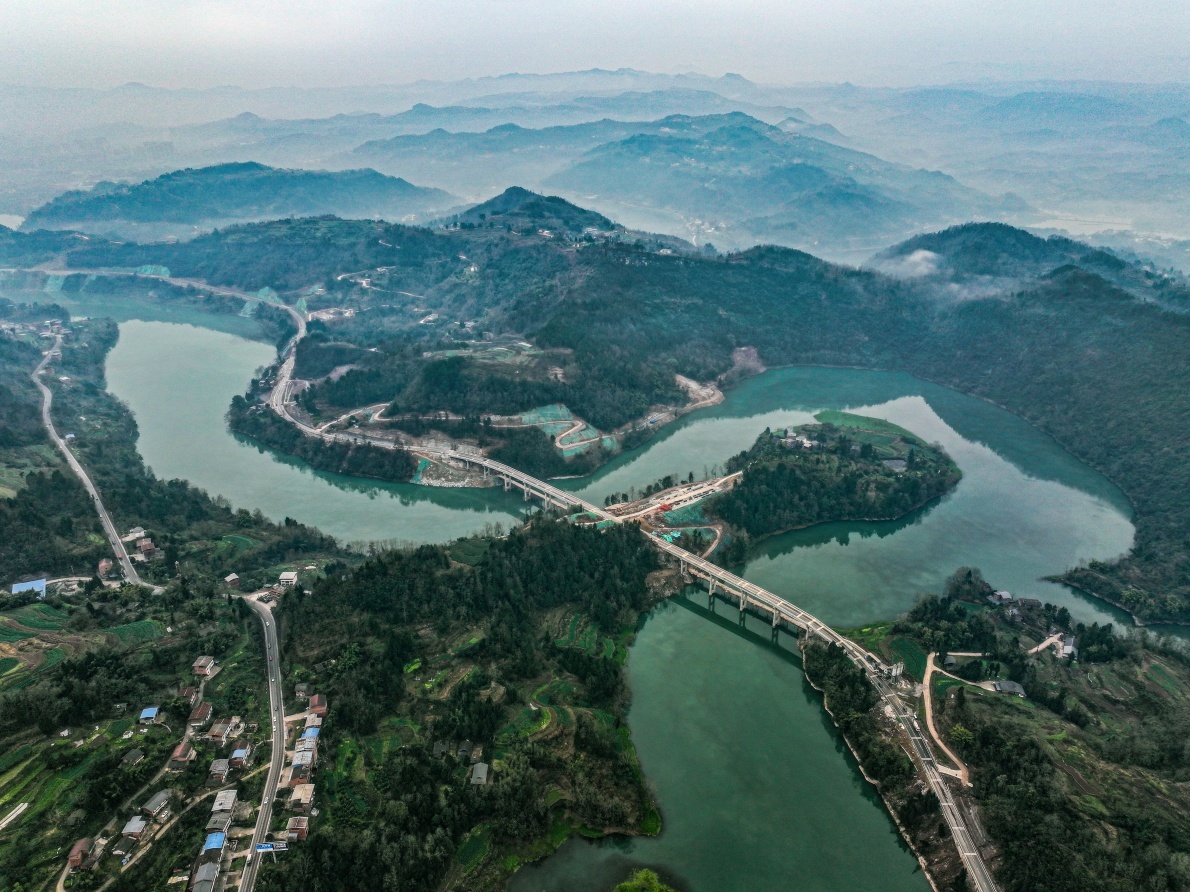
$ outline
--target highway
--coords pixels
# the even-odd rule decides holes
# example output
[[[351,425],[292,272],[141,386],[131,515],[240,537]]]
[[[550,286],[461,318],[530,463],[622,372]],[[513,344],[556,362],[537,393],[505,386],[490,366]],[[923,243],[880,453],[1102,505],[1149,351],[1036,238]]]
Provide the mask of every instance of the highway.
[[[62,336],[57,335],[54,344],[31,374],[31,378],[41,393],[42,399],[41,415],[43,424],[52,440],[63,455],[71,469],[80,480],[91,497],[107,537],[120,564],[125,578],[128,582],[138,585],[144,585],[132,562],[120,537],[116,527],[102,501],[96,488],[86,472],[56,430],[51,417],[52,391],[40,379],[56,354],[60,355]]]
[[[781,620],[841,647],[866,674],[907,735],[916,759],[937,798],[969,877],[978,892],[998,892],[998,888],[982,858],[912,711],[884,678],[889,667],[872,654],[792,603],[654,535],[646,538],[659,550],[676,559],[683,571],[699,575],[741,600],[741,608],[751,604],[771,612],[775,627]],[[254,846],[266,840],[272,816],[272,806],[284,761],[285,730],[276,631],[268,606],[247,598],[264,625],[273,738],[272,759],[250,854],[240,882],[240,892],[252,892],[260,858]],[[408,448],[396,443],[347,434],[325,432],[302,422],[289,413],[289,393],[297,346],[307,330],[305,317],[296,309],[232,289],[217,289],[195,281],[167,279],[178,284],[189,284],[249,300],[255,300],[285,309],[296,322],[297,332],[281,351],[282,362],[267,403],[271,409],[308,435],[327,441],[364,442],[387,449]],[[446,448],[417,447],[414,451],[448,461],[473,465],[554,505],[581,509],[601,520],[619,521],[605,509],[475,451]],[[54,440],[92,496],[128,579],[140,582],[91,481],[53,428],[49,413],[52,396],[38,377],[52,358],[48,354],[32,375],[43,396],[43,421]]]
[[[272,732],[272,749],[271,760],[262,796],[262,801],[255,830],[251,841],[239,887],[240,892],[251,892],[256,879],[259,863],[263,856],[255,851],[256,845],[266,842],[272,819],[272,810],[284,763],[286,734],[280,669],[280,658],[276,627],[269,607],[249,596],[243,599],[261,618],[265,644]]]

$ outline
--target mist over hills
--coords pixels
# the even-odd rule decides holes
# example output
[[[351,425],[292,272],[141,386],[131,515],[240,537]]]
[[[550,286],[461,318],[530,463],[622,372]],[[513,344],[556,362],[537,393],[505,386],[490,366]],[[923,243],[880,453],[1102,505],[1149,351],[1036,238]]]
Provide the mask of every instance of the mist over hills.
[[[1020,197],[983,215],[963,202],[946,214],[921,214],[916,203],[862,181],[794,195],[796,208],[781,208],[755,181],[736,195],[730,218],[675,194],[638,203],[631,194],[601,208],[631,225],[692,235],[688,217],[727,228],[717,238],[724,245],[769,241],[806,246],[851,261],[905,235],[969,218],[998,219],[1071,235],[1099,233],[1118,248],[1190,269],[1190,209],[1180,197],[1190,190],[1190,88],[1180,84],[1151,85],[1085,82],[970,83],[928,88],[867,88],[849,84],[764,85],[737,76],[667,75],[623,69],[537,75],[517,74],[457,81],[357,88],[168,90],[133,83],[111,90],[3,87],[0,95],[0,214],[23,215],[65,191],[90,189],[103,180],[144,180],[181,168],[248,160],[284,168],[339,169],[371,164],[354,150],[404,136],[424,136],[437,129],[447,150],[461,152],[465,133],[479,134],[510,123],[530,131],[611,121],[643,124],[638,132],[625,127],[586,144],[588,150],[650,130],[642,126],[677,114],[700,117],[741,112],[756,120],[917,170],[939,170],[976,194]],[[516,184],[565,191],[549,179],[564,167],[547,151],[522,146],[523,159],[497,159],[492,148],[476,144],[478,179],[463,184],[461,155],[433,164],[416,145],[398,146],[409,158],[376,156],[376,168],[477,202]],[[616,192],[598,179],[584,190],[576,175],[574,198],[596,205]],[[862,244],[837,244],[837,232],[877,221]],[[766,196],[744,212],[738,207],[743,193]]]
[[[137,184],[100,183],[90,191],[69,192],[34,210],[24,222],[24,229],[77,229],[89,232],[125,234],[138,231],[142,237],[166,234],[171,223],[190,235],[194,227],[209,228],[230,223],[297,216],[338,215],[348,217],[379,217],[411,221],[456,204],[458,200],[442,190],[422,188],[403,180],[366,169],[336,172],[274,169],[258,163],[232,163],[199,169],[184,169]],[[145,229],[143,224],[160,224]]]

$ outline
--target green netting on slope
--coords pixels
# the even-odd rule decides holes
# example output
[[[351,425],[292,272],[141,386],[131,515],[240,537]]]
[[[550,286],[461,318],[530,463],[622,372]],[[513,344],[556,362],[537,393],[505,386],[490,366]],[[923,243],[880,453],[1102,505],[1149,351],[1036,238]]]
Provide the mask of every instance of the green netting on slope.
[[[154,276],[170,278],[170,271],[167,267],[160,265],[142,265],[135,270],[138,275]]]
[[[523,423],[535,425],[549,422],[568,421],[574,421],[573,413],[564,405],[558,403],[529,410],[520,416]]]

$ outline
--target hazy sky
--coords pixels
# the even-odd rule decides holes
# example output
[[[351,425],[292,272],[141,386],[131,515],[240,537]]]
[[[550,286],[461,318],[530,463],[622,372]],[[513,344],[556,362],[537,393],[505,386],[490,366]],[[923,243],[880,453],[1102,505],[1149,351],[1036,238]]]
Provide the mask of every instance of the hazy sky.
[[[977,78],[1070,78],[1145,81],[1190,80],[1190,0],[686,0],[217,0],[0,0],[0,83],[106,86],[135,80],[164,86],[283,85],[325,86],[406,82],[419,78],[450,79],[487,74],[626,67],[665,72],[739,73],[762,82],[847,81],[870,85],[944,82]]]

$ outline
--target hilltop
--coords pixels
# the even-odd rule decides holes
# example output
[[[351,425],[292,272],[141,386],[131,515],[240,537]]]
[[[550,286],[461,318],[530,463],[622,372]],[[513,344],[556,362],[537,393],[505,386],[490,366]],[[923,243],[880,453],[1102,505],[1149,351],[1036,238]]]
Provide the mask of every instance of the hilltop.
[[[452,206],[458,201],[444,190],[421,188],[401,179],[365,169],[334,172],[278,169],[251,162],[175,171],[137,184],[100,183],[90,190],[65,193],[31,212],[23,226],[24,230],[76,228],[91,231],[108,231],[121,223],[147,224],[152,223],[209,227],[230,222],[328,214],[395,219],[420,216]]]

